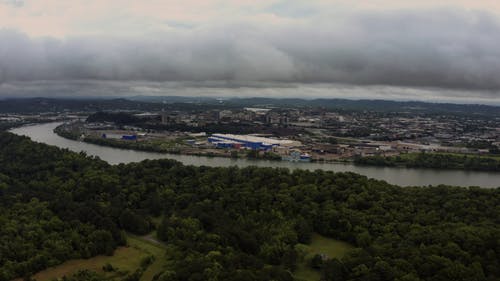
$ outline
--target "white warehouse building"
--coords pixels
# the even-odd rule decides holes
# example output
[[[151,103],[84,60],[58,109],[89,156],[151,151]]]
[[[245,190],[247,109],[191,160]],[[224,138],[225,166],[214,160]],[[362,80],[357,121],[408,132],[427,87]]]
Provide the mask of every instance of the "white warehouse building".
[[[233,141],[241,144],[242,146],[253,149],[257,149],[268,150],[275,146],[294,147],[302,145],[300,142],[291,140],[283,139],[277,139],[261,137],[249,135],[220,134],[211,134],[213,135],[209,138],[209,142],[216,142],[222,140]]]

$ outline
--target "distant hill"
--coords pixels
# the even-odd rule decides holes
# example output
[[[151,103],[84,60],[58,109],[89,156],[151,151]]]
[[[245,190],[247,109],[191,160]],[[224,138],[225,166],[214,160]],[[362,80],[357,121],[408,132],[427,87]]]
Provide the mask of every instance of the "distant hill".
[[[22,99],[8,99],[0,101],[0,113],[27,113],[50,112],[79,111],[97,111],[118,109],[123,110],[142,110],[145,108],[150,108],[153,104],[144,104],[146,103],[132,101],[125,99],[63,99],[41,98],[26,98]],[[154,104],[158,109],[160,108],[160,105]]]
[[[161,102],[150,102],[133,100],[121,98],[113,99],[91,99],[49,98],[19,98],[17,99],[10,99],[0,100],[0,113],[50,113],[73,112],[79,111],[86,112],[111,111],[149,111],[174,110],[199,110],[201,105],[192,103],[173,103],[165,104]]]
[[[229,105],[252,106],[269,106],[306,107],[322,107],[328,109],[363,110],[386,112],[412,112],[435,113],[453,113],[458,114],[462,113],[500,116],[500,107],[496,106],[472,104],[431,103],[412,101],[400,101],[378,100],[359,100],[337,99],[312,99],[312,100],[292,98],[286,99],[260,98],[233,98],[224,102]]]
[[[184,110],[194,110],[251,107],[292,107],[296,108],[311,107],[340,110],[391,112],[423,113],[438,114],[456,114],[500,117],[500,106],[470,104],[431,103],[411,101],[365,100],[331,99],[308,99],[286,98],[282,99],[270,98],[236,98],[222,99],[202,97],[190,97],[168,96],[163,97],[149,96],[135,96],[137,97],[99,99],[93,98],[86,99],[81,97],[77,99],[67,98],[21,98],[0,100],[0,113],[26,113],[49,112],[80,111],[89,111],[87,112],[122,110],[139,111]]]

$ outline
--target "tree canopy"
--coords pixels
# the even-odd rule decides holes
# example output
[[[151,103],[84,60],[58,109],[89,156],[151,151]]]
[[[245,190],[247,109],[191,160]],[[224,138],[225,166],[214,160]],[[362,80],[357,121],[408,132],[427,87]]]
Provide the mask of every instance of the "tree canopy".
[[[42,269],[71,259],[112,253],[117,246],[125,244],[124,231],[140,234],[150,233],[155,227],[159,238],[167,244],[165,258],[171,262],[154,280],[293,280],[297,262],[301,258],[298,245],[309,241],[314,232],[351,243],[356,247],[341,259],[322,258],[314,263],[325,280],[499,280],[500,274],[500,189],[465,188],[445,186],[403,188],[352,173],[336,173],[318,170],[313,172],[278,168],[228,168],[186,166],[174,160],[148,160],[138,163],[111,165],[94,157],[32,142],[28,138],[0,132],[0,281],[30,275]],[[104,277],[82,271],[68,280],[100,280]],[[162,217],[155,226],[152,217]]]

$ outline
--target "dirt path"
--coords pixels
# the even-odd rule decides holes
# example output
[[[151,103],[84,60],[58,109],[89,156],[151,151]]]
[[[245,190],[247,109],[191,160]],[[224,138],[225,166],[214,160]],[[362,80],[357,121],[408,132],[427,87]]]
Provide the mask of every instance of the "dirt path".
[[[158,245],[165,246],[167,245],[162,241],[158,240],[155,236],[154,233],[151,233],[144,236],[140,236],[140,238],[153,243]]]

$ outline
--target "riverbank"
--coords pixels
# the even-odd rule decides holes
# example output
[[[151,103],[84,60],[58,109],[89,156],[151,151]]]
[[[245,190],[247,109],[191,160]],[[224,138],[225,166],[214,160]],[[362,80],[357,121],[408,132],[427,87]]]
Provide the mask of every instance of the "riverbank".
[[[24,126],[32,124],[41,124],[48,123],[45,121],[40,122],[32,121],[21,121],[17,122],[0,122],[0,132],[3,131],[7,131]]]
[[[240,150],[240,151],[225,149],[195,148],[187,146],[180,142],[171,141],[167,142],[163,141],[139,141],[135,140],[129,141],[91,136],[81,136],[79,132],[74,132],[67,129],[63,123],[54,129],[54,132],[61,137],[72,140],[82,141],[87,143],[123,149],[129,149],[139,151],[174,154],[195,156],[214,157],[219,157],[237,159],[250,159],[276,161],[283,161],[281,156],[272,152],[268,152],[251,150]],[[334,163],[345,163],[350,161],[331,161],[324,160],[315,162]]]
[[[309,162],[330,163],[351,163],[355,165],[362,166],[395,167],[404,168],[423,168],[449,170],[481,171],[500,172],[500,155],[496,157],[443,153],[409,153],[396,156],[373,156],[357,157],[353,159],[318,160],[313,159]],[[235,159],[242,158],[260,160],[282,161],[282,157],[271,152],[241,151],[218,149],[195,149],[184,146],[180,143],[167,144],[143,141],[125,141],[114,139],[99,138],[91,136],[80,137],[78,133],[74,133],[66,130],[63,124],[58,126],[54,129],[54,133],[62,137],[72,140],[77,140],[98,145],[124,149],[150,152],[187,155],[193,156],[216,157],[231,158]]]
[[[392,167],[421,168],[444,169],[452,169],[476,171],[481,171],[500,172],[500,155],[496,156],[490,155],[473,155],[463,154],[441,153],[409,153],[396,156],[390,156],[386,157],[380,156],[375,156],[356,158],[353,162],[358,165],[366,165]]]
[[[52,131],[62,122],[56,122],[20,127],[9,131],[13,133],[26,136],[35,141],[71,150],[77,152],[83,152],[89,155],[97,157],[111,164],[139,162],[148,159],[174,159],[186,165],[218,167],[246,167],[250,166],[279,168],[293,170],[299,169],[312,171],[316,170],[340,172],[350,172],[360,174],[370,178],[387,181],[392,184],[403,186],[423,186],[444,184],[464,187],[473,186],[488,188],[495,188],[499,186],[500,180],[500,172],[490,172],[455,170],[420,169],[410,168],[367,166],[354,165],[350,163],[326,163],[316,162],[308,163],[300,162],[278,161],[258,160],[242,158],[210,157],[159,153],[109,147],[71,140],[59,136]]]

